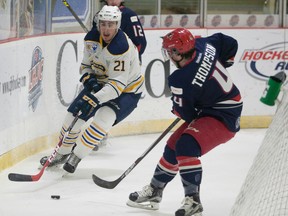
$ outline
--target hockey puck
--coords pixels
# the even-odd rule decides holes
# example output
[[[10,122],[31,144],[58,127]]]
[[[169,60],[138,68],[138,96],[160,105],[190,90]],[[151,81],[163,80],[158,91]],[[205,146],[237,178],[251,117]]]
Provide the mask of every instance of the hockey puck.
[[[53,199],[55,199],[59,200],[60,199],[60,195],[51,195],[52,200]]]

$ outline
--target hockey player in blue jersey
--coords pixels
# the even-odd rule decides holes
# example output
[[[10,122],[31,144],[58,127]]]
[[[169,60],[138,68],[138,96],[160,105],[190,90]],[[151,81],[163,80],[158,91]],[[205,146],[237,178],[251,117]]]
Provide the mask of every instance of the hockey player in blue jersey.
[[[179,172],[184,190],[184,197],[183,204],[175,213],[176,216],[183,216],[200,215],[203,210],[199,195],[202,176],[202,166],[199,158],[207,153],[214,148],[221,144],[225,143],[234,137],[236,132],[240,131],[240,117],[242,109],[242,104],[240,92],[233,82],[226,68],[232,66],[238,47],[237,41],[232,37],[219,33],[213,35],[205,38],[194,38],[189,30],[182,28],[178,28],[167,34],[163,39],[162,53],[165,58],[170,60],[175,64],[178,69],[173,72],[168,78],[168,83],[171,90],[173,106],[172,112],[185,122],[169,137],[164,152],[157,165],[153,176],[149,185],[145,186],[143,190],[131,193],[128,200],[127,205],[133,207],[158,210],[164,188],[176,175]]]
[[[97,30],[91,31],[86,34],[84,41],[84,50],[83,59],[81,63],[80,72],[82,76],[80,80],[83,84],[84,90],[77,96],[69,107],[60,135],[61,140],[75,116],[79,114],[79,118],[69,134],[64,140],[54,159],[49,166],[54,166],[65,163],[63,169],[70,173],[74,173],[79,162],[90,153],[93,148],[98,145],[110,129],[124,119],[136,108],[144,87],[144,78],[141,72],[141,68],[137,49],[133,43],[125,33],[120,29],[121,17],[121,12],[118,7],[105,5],[98,14],[97,26]],[[93,118],[91,123],[81,132],[82,126],[91,118]],[[43,165],[48,157],[46,156],[39,161]]]

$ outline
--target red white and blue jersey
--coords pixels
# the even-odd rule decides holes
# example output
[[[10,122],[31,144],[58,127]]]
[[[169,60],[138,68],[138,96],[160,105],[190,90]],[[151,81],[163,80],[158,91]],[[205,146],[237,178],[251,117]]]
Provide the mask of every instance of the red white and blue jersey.
[[[120,6],[119,8],[122,13],[121,25],[120,27],[129,37],[138,49],[140,56],[144,53],[147,43],[143,28],[139,19],[136,13],[130,9],[124,6]]]
[[[192,61],[188,63],[182,68],[178,69],[171,74],[168,79],[168,83],[172,93],[173,108],[173,112],[187,122],[190,122],[195,119],[205,116],[212,116],[224,123],[230,131],[237,132],[240,128],[240,117],[243,104],[242,104],[240,92],[233,82],[228,72],[225,67],[231,66],[231,59],[233,59],[236,54],[238,47],[237,41],[231,37],[221,33],[217,33],[209,37],[196,39],[194,56]]]

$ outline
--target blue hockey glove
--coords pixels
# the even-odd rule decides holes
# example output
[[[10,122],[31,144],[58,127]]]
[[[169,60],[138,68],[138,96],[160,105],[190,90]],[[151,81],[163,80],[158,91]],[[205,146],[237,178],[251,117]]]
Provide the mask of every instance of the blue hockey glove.
[[[84,120],[86,121],[90,118],[94,108],[99,104],[99,102],[96,97],[92,94],[85,88],[80,92],[80,93],[74,100],[70,106],[69,105],[68,111],[71,112],[75,117],[79,112],[79,118]]]
[[[80,81],[88,91],[93,92],[95,93],[99,91],[102,87],[98,82],[96,75],[94,74],[85,73],[85,75],[84,73],[80,79]]]

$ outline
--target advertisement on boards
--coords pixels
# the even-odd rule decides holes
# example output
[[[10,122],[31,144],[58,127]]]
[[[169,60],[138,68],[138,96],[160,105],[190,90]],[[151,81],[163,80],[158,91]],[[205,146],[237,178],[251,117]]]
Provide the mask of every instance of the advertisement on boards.
[[[0,44],[1,63],[0,84],[0,97],[1,101],[0,112],[1,121],[0,130],[0,154],[20,144],[35,138],[57,132],[61,125],[67,108],[76,96],[81,88],[79,70],[83,52],[83,43],[84,33],[57,35],[32,38]],[[276,106],[270,107],[260,102],[260,98],[265,88],[268,78],[281,71],[287,72],[287,60],[288,56],[285,29],[248,29],[242,30],[216,29],[190,29],[195,37],[205,37],[220,31],[237,39],[239,46],[234,65],[228,71],[241,92],[244,104],[242,116],[270,116],[274,114]],[[174,118],[171,110],[170,91],[167,85],[167,77],[177,68],[169,61],[164,61],[161,54],[162,37],[171,30],[146,30],[147,47],[143,55],[142,70],[145,80],[145,90],[137,108],[125,121],[130,122],[136,122],[148,120],[157,120]],[[17,133],[18,136],[10,136]]]

